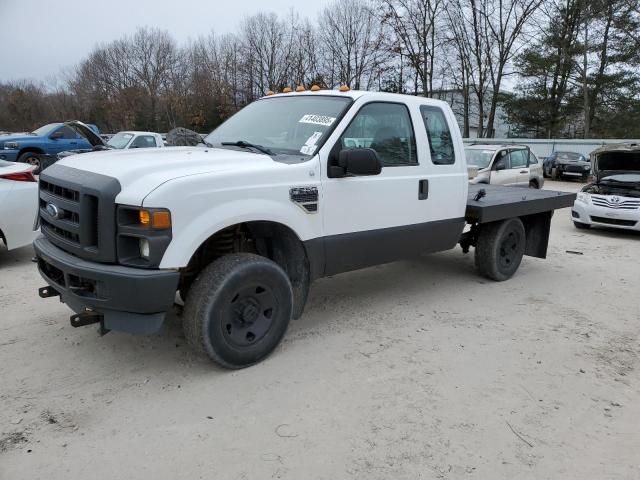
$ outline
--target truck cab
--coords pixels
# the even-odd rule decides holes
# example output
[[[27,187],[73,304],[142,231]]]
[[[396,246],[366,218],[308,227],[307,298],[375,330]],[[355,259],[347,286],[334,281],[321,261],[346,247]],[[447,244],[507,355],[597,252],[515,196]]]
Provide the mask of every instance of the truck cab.
[[[446,103],[426,98],[384,93],[314,90],[267,96],[245,107],[206,137],[204,146],[95,152],[69,157],[44,170],[40,178],[40,225],[43,236],[34,241],[39,270],[49,286],[39,289],[42,297],[58,296],[75,312],[70,321],[74,327],[98,322],[103,333],[111,329],[147,335],[159,329],[177,297],[183,302],[184,333],[192,346],[226,368],[243,368],[264,359],[282,339],[290,319],[302,316],[310,285],[316,278],[452,248],[460,241],[466,251],[477,244],[482,254],[475,262],[488,277],[504,281],[516,272],[523,254],[545,256],[552,202],[545,198],[533,199],[539,207],[534,213],[517,191],[518,215],[534,214],[501,222],[509,212],[509,196],[493,195],[494,212],[484,211],[481,198],[486,192],[474,193],[473,227],[463,235],[469,192],[468,176],[462,139],[453,113]],[[527,240],[526,232],[541,232],[533,243]],[[492,222],[485,230],[479,223],[484,218]]]

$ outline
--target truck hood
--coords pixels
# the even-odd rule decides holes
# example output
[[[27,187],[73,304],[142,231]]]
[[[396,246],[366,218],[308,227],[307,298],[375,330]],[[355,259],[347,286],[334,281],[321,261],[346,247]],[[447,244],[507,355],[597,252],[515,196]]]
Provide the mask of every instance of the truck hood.
[[[124,193],[126,189],[137,198],[141,201],[146,195],[163,183],[180,177],[245,169],[255,171],[283,164],[274,161],[267,155],[221,148],[187,147],[168,147],[161,149],[114,150],[74,155],[60,160],[57,164],[116,178],[119,182]]]
[[[640,144],[629,144],[608,145],[595,150],[591,155],[592,171],[595,176],[597,181],[599,181],[606,177],[623,174],[640,174]]]

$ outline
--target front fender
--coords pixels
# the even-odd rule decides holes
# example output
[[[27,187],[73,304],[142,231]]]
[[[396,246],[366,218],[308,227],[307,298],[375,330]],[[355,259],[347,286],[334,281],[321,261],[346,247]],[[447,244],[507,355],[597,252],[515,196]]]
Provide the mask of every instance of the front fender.
[[[185,267],[198,247],[214,234],[230,226],[251,221],[268,221],[281,224],[289,228],[303,241],[320,236],[321,219],[319,215],[306,213],[290,201],[284,202],[275,200],[255,199],[246,199],[233,201],[202,210],[198,215],[193,215],[186,218],[182,217],[180,213],[172,211],[173,225],[173,238],[161,261],[160,268],[180,268]]]

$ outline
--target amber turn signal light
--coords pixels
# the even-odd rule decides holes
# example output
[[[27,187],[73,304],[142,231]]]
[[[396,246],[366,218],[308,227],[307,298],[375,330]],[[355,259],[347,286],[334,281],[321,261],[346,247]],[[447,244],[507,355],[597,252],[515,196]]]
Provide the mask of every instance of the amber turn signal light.
[[[139,220],[141,225],[146,227],[150,227],[157,230],[167,229],[171,227],[171,216],[169,211],[163,210],[158,211],[140,210],[139,213]]]

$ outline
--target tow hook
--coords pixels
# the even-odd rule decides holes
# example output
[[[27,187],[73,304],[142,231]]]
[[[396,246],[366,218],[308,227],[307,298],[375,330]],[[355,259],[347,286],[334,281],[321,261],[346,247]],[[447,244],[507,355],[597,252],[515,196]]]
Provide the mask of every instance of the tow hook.
[[[58,291],[53,288],[48,286],[49,287],[43,287],[38,289],[39,296],[42,298],[48,298],[58,296],[61,294]]]
[[[100,323],[100,327],[99,332],[101,336],[106,334],[111,330],[104,328],[104,315],[94,312],[88,308],[84,312],[70,316],[70,323],[72,327],[76,328],[89,325],[96,323]]]

